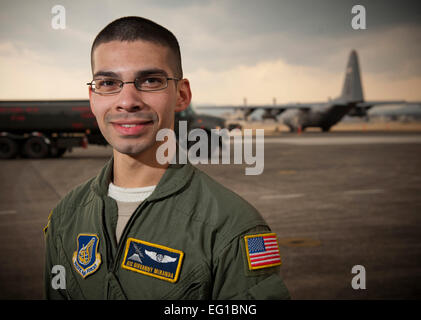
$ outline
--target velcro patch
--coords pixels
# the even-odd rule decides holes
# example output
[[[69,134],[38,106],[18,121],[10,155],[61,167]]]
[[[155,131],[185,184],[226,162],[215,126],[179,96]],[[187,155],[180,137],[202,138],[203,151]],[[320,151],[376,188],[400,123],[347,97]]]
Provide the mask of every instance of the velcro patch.
[[[74,253],[72,258],[73,264],[77,272],[84,278],[93,273],[98,269],[101,263],[101,256],[98,251],[99,239],[96,234],[79,234],[77,238],[77,249]]]
[[[122,264],[122,268],[144,274],[174,283],[178,280],[178,278],[184,253],[182,251],[132,238],[128,238],[126,245],[125,252]]]
[[[281,264],[281,260],[277,237],[275,233],[266,233],[264,234],[260,234],[245,236],[244,238],[249,270],[253,270],[276,266]]]

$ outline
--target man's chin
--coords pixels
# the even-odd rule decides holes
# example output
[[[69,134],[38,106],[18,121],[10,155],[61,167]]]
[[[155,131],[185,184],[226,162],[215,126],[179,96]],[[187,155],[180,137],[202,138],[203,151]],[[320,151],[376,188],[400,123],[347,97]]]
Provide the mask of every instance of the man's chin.
[[[114,150],[122,154],[128,155],[131,156],[137,156],[153,151],[153,143],[138,143],[134,144],[126,143],[125,144],[121,143],[113,143],[115,144],[111,144]]]

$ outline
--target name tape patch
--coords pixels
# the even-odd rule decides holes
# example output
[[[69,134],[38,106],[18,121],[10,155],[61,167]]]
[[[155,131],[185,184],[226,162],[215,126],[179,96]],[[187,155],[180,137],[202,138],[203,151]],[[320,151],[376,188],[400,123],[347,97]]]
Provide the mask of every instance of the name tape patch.
[[[72,261],[75,268],[78,273],[84,278],[89,275],[95,272],[99,267],[101,263],[101,257],[98,251],[99,239],[97,235],[93,234],[79,234],[77,238],[77,250],[74,252]]]
[[[122,268],[144,274],[174,283],[178,280],[184,253],[182,251],[140,240],[132,238],[128,238],[126,245],[125,252],[122,264]]]
[[[281,260],[277,237],[275,233],[268,233],[264,234],[260,234],[245,236],[244,238],[249,270],[253,270],[275,266],[279,265],[281,264]]]

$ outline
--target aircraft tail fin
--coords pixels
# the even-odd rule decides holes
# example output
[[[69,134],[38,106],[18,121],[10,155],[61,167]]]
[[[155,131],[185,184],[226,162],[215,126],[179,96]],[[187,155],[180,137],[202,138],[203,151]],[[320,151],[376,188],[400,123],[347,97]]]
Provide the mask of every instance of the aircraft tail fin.
[[[363,92],[361,80],[360,71],[357,52],[354,50],[352,50],[349,57],[348,63],[346,69],[345,79],[340,99],[341,98],[347,102],[360,102],[364,101],[364,97]]]

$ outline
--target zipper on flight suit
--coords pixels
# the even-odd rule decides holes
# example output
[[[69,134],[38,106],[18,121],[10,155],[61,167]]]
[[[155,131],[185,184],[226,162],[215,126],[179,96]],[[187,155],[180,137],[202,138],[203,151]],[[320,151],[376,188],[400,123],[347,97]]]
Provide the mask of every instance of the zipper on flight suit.
[[[119,242],[117,246],[117,248],[113,263],[113,267],[111,270],[112,272],[116,272],[119,266],[119,261],[126,244],[126,240],[128,232],[132,225],[134,220],[139,216],[142,210],[146,205],[148,203],[147,199],[145,199],[131,216],[124,228]]]
[[[106,256],[107,270],[111,272],[114,260],[114,258],[112,252],[112,246],[113,246],[110,239],[109,233],[107,229],[107,219],[105,215],[107,214],[105,207],[106,208],[105,202],[108,200],[103,200],[101,204],[102,204],[101,216],[102,230],[104,237],[105,242]]]
[[[112,296],[116,295],[120,298],[127,299],[127,297],[118,282],[118,279],[115,274],[119,266],[119,262],[121,255],[126,243],[125,239],[129,230],[132,225],[135,218],[139,215],[141,211],[146,205],[147,201],[145,199],[139,206],[132,215],[124,228],[121,236],[120,241],[115,249],[112,247],[114,246],[110,239],[110,235],[108,231],[106,223],[107,221],[105,216],[106,210],[103,210],[102,223],[102,229],[104,236],[107,258],[107,267],[108,273],[106,277],[106,281],[104,295],[104,299],[108,299],[112,293]],[[115,289],[110,289],[110,281],[114,283],[114,285],[111,285]],[[105,209],[105,202],[103,202],[104,208]],[[113,250],[115,254],[113,256]]]

